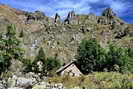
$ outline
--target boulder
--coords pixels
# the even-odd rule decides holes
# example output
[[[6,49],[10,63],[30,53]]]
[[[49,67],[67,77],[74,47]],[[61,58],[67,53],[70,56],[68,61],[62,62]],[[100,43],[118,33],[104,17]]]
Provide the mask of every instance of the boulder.
[[[32,79],[28,78],[30,79],[23,77],[18,77],[16,83],[17,88],[18,87],[22,87],[27,88],[33,85],[35,85],[33,84],[37,81],[34,79]]]
[[[16,85],[16,79],[12,78],[8,78],[7,85],[7,86],[11,88],[11,87],[15,87]]]

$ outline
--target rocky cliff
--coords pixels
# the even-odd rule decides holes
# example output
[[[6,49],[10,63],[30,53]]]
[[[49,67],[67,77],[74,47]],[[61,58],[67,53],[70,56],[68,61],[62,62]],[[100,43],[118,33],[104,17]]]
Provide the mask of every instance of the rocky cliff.
[[[46,16],[43,12],[38,11],[32,12],[28,12],[15,9],[5,5],[0,5],[0,30],[1,32],[6,31],[6,26],[11,23],[16,24],[17,28],[17,34],[20,39],[24,43],[23,46],[26,52],[26,56],[30,58],[34,58],[37,53],[39,48],[42,47],[45,49],[45,52],[47,56],[56,56],[63,62],[67,62],[74,58],[75,54],[76,54],[77,48],[82,39],[96,38],[100,43],[102,47],[107,47],[108,42],[112,42],[116,43],[121,46],[126,47],[133,47],[133,24],[129,24],[125,22],[119,18],[117,16],[112,10],[113,9],[109,8],[105,9],[101,15],[102,16],[96,16],[95,14],[81,15],[77,14],[73,11],[69,12],[68,15],[64,21],[61,21],[61,19],[57,12],[54,19]]]

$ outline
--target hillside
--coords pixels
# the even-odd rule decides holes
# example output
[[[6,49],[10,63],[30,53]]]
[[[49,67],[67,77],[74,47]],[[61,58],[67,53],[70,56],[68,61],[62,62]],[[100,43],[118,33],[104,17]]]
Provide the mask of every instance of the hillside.
[[[11,23],[16,24],[17,28],[17,34],[20,39],[24,43],[23,46],[25,48],[26,56],[29,58],[34,58],[37,53],[39,48],[42,47],[45,49],[45,52],[47,56],[55,56],[59,59],[64,63],[68,62],[72,59],[73,59],[77,51],[77,48],[82,39],[96,38],[100,43],[102,47],[107,47],[108,42],[112,42],[117,44],[123,47],[132,47],[133,49],[133,24],[129,24],[125,22],[119,18],[117,16],[112,10],[113,9],[108,8],[104,10],[100,17],[95,15],[96,14],[81,15],[77,14],[73,11],[69,12],[67,18],[63,21],[61,21],[60,15],[56,14],[54,19],[46,16],[45,13],[39,12],[41,11],[29,12],[22,11],[9,7],[10,6],[1,5],[0,8],[0,30],[1,32],[6,31],[6,26]],[[23,36],[19,35],[23,34]]]

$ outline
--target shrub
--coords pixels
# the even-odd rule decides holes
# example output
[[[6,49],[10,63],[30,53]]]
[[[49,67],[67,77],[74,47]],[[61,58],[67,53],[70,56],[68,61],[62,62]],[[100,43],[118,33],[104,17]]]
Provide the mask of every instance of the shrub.
[[[46,58],[43,48],[40,48],[38,52],[38,54],[33,62],[30,60],[26,60],[28,61],[24,60],[26,61],[24,62],[26,66],[25,71],[26,72],[30,72],[31,71],[37,73],[41,73],[42,75],[53,74],[56,72],[54,71],[60,67],[60,65],[61,65],[59,60],[58,59],[57,60],[55,56],[55,58],[52,57]]]
[[[7,27],[7,32],[5,33],[1,33],[0,36],[0,73],[6,71],[9,67],[11,64],[11,60],[14,60],[12,59],[21,61],[23,60],[24,52],[22,48],[19,46],[21,46],[20,44],[21,42],[17,39],[16,34],[16,29],[15,25],[12,25],[12,24]]]
[[[24,72],[31,72],[32,70],[32,62],[34,62],[30,60],[32,59],[24,59],[23,62],[25,69],[24,67]]]
[[[22,29],[19,36],[20,38],[24,37],[24,33]]]
[[[91,73],[91,72],[95,71],[99,71],[103,72],[106,68],[106,71],[115,71],[123,73],[126,73],[133,72],[133,68],[132,70],[133,64],[132,53],[133,51],[130,49],[127,50],[126,48],[118,47],[117,45],[113,44],[109,44],[109,46],[110,47],[106,48],[107,51],[104,49],[100,47],[100,46],[96,40],[94,39],[90,39],[92,40],[83,40],[80,45],[77,51],[77,57],[76,55],[77,60],[77,64],[81,71],[85,74]]]
[[[43,48],[41,47],[39,50],[38,54],[33,62],[31,68],[32,66],[31,70],[36,73],[46,73],[46,70],[44,69],[46,66],[46,62],[45,64],[46,58]]]
[[[109,47],[109,52],[108,50],[106,58],[107,62],[105,67],[110,71],[115,71],[115,70],[119,72],[126,72],[130,71],[129,67],[131,66],[130,63],[130,57],[129,57],[126,49],[121,47],[119,47],[113,44],[110,44]],[[118,70],[116,68],[117,66]]]
[[[128,55],[132,60],[133,58],[133,48],[128,48]]]
[[[49,57],[46,61],[46,65],[47,69],[46,67],[47,71],[55,70],[53,69],[58,69],[61,65],[59,60],[51,57]]]
[[[77,57],[76,55],[77,60],[77,64],[78,66],[84,74],[87,74],[94,71],[101,71],[103,70],[102,67],[104,64],[106,60],[105,59],[105,50],[102,48],[100,46],[96,40],[94,39],[90,39],[92,40],[83,40],[80,45],[77,51]]]

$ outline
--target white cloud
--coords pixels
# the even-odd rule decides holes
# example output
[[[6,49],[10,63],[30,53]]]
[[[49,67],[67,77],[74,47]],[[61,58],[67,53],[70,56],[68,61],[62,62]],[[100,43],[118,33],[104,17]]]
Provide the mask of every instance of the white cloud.
[[[104,1],[102,0],[87,0],[91,3],[96,3],[100,1]]]
[[[86,14],[90,13],[90,11],[91,7],[89,5],[88,7],[84,7],[79,9],[80,10],[75,11],[79,14],[84,14],[82,13]]]
[[[87,0],[83,0],[78,2],[75,2],[71,0],[65,0],[67,1],[63,0],[58,2],[52,7],[50,8],[54,8],[58,14],[62,17],[66,17],[68,13],[68,12],[73,10],[77,13],[81,13],[79,14],[85,13],[89,13],[90,12],[90,8],[92,8],[87,4]]]
[[[128,10],[131,6],[131,3],[130,5],[128,1],[120,0],[106,0],[103,2],[114,10],[112,11],[115,11],[119,16],[123,16],[125,13],[124,12]]]
[[[1,0],[0,2],[5,2],[10,5],[23,10],[30,11],[39,10],[45,12],[46,15],[50,16],[54,16],[56,12],[59,13],[60,16],[63,17],[67,16],[68,12],[74,10],[76,13],[81,14],[86,14],[91,12],[95,12],[97,14],[103,10],[103,8],[107,8],[106,7],[102,7],[102,9],[100,6],[104,6],[104,5],[108,7],[110,7],[120,16],[124,16],[126,14],[126,15],[129,13],[124,13],[132,6],[133,6],[133,5],[128,2],[128,0],[50,0],[52,1],[48,0]],[[94,5],[96,6],[93,6]],[[99,8],[98,6],[99,5]]]
[[[126,10],[128,8],[126,8],[124,3],[118,2],[112,2],[110,6],[112,9],[118,12],[122,12]]]

